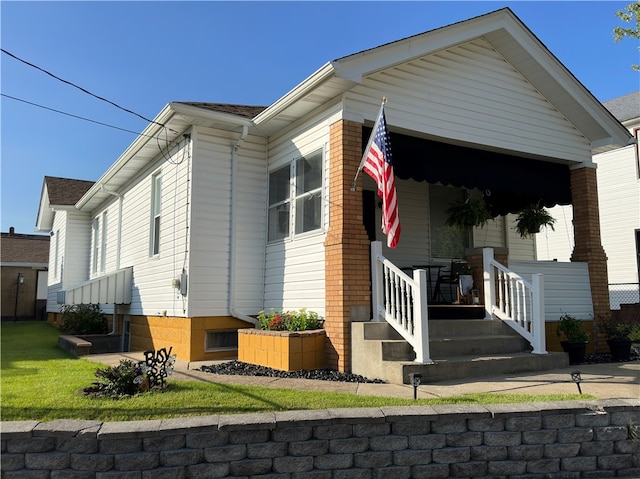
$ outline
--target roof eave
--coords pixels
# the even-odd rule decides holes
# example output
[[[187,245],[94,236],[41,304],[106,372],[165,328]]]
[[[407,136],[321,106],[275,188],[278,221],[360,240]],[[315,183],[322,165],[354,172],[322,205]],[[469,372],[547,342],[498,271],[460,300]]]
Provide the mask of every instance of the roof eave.
[[[334,76],[335,70],[333,62],[328,62],[289,92],[267,108],[252,120],[258,126],[272,119],[298,101],[305,97],[320,85]]]

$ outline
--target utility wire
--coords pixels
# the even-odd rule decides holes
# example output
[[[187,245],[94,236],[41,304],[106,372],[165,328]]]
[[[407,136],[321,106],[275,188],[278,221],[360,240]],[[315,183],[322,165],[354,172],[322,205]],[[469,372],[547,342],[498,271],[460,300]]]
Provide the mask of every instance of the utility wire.
[[[122,131],[132,133],[141,136],[145,136],[150,138],[154,138],[154,137],[116,126],[108,124],[87,118],[76,115],[55,109],[42,105],[28,101],[15,97],[2,93],[0,93],[0,97],[1,96],[17,101],[37,107],[57,113],[90,122],[104,126]]]
[[[108,103],[126,112],[134,115],[148,122],[167,128],[165,125],[148,119],[141,115],[131,110],[125,108],[105,98],[99,96],[73,83],[63,79],[40,67],[20,58],[4,49],[0,47],[0,51],[19,61],[40,71],[62,82],[74,87],[91,96],[100,100]],[[178,133],[177,131],[170,129],[173,133]]]

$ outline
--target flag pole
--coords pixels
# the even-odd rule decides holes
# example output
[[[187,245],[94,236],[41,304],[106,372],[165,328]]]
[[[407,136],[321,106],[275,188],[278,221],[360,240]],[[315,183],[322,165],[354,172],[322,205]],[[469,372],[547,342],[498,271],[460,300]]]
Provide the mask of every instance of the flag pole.
[[[386,96],[383,96],[381,106],[373,127],[372,132],[370,136],[362,158],[351,185],[350,191],[356,191],[356,184],[358,176],[365,163],[367,155],[373,141],[376,130],[381,119],[384,107],[387,101]]]

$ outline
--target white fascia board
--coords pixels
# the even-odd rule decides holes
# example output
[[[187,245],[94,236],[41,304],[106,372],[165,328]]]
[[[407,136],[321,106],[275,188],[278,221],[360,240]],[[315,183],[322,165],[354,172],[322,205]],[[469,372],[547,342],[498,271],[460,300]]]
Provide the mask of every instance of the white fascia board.
[[[130,159],[164,127],[160,125],[166,125],[174,113],[171,108],[171,104],[167,104],[163,109],[154,119],[115,162],[94,184],[82,197],[74,206],[78,209],[82,209],[95,194],[101,191],[103,185],[107,185],[110,179],[125,166]]]
[[[265,110],[259,114],[253,119],[254,123],[258,126],[276,116],[284,110],[310,93],[316,88],[323,83],[334,76],[335,70],[332,62],[328,62],[289,92],[274,103]]]
[[[507,16],[511,16],[506,8],[489,14],[433,30],[344,57],[333,62],[337,75],[360,84],[362,77],[388,68],[473,40],[504,27],[507,22]]]
[[[36,218],[35,231],[44,232],[49,232],[53,225],[53,213],[49,201],[48,190],[46,185],[46,181],[43,180],[43,187],[42,185],[41,195]]]

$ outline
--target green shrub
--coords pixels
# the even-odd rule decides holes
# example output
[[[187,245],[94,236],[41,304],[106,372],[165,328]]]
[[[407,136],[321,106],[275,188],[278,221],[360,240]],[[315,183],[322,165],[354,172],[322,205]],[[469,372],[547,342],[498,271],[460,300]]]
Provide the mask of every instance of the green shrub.
[[[259,325],[260,329],[278,331],[297,331],[314,330],[320,328],[320,321],[317,312],[308,311],[304,308],[297,311],[282,311],[276,312],[273,308],[268,315],[265,311],[261,311],[258,316]]]
[[[590,337],[589,333],[582,329],[582,321],[568,314],[563,314],[560,318],[560,320],[556,328],[556,333],[558,337],[564,337],[564,340],[571,342],[587,342]]]
[[[66,333],[78,335],[81,334],[106,334],[108,331],[106,318],[97,304],[80,304],[76,305],[65,305],[61,306],[60,310],[62,314],[62,322],[61,331]]]
[[[114,397],[134,395],[144,390],[144,377],[143,370],[139,364],[127,359],[121,359],[118,366],[102,368],[96,369],[95,376],[100,380],[94,386],[96,390],[101,392],[105,395]]]

